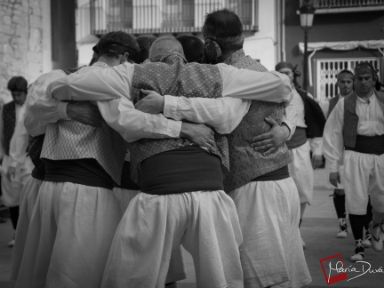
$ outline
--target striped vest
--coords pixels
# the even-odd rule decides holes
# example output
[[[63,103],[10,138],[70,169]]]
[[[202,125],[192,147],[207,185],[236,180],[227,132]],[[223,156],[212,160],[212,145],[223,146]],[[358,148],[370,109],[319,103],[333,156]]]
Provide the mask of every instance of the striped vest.
[[[126,152],[126,143],[120,135],[104,123],[101,127],[94,127],[70,120],[61,120],[56,123],[48,125],[45,136],[42,150],[41,157],[52,160],[64,160],[85,159],[90,158],[96,160],[111,177],[116,183],[120,184],[121,180],[121,174],[124,161],[124,157]]]
[[[195,63],[184,64],[180,59],[175,59],[167,58],[174,62],[168,63],[150,63],[135,66],[132,82],[132,93],[134,102],[140,99],[140,94],[139,89],[144,89],[153,90],[163,95],[169,95],[191,97],[196,97],[217,98],[222,96],[222,82],[220,72],[217,67],[210,65],[202,65]],[[177,138],[179,139],[142,139],[130,145],[132,171],[131,171],[133,180],[137,182],[139,175],[140,163],[151,156],[164,152],[194,144],[186,139]],[[222,164],[229,170],[228,147],[226,136],[215,134],[216,144],[212,153],[220,157]]]
[[[225,191],[229,192],[250,182],[257,177],[276,170],[288,164],[290,160],[288,149],[285,145],[281,146],[275,153],[266,156],[259,152],[254,151],[250,144],[254,137],[270,130],[271,126],[263,120],[269,116],[281,123],[285,112],[285,108],[283,104],[271,103],[256,101],[252,101],[250,109],[238,126],[228,137],[230,161],[231,172],[225,177]],[[243,68],[263,72],[267,69],[257,61],[244,54],[243,50],[239,50],[233,54],[228,63],[238,68]]]

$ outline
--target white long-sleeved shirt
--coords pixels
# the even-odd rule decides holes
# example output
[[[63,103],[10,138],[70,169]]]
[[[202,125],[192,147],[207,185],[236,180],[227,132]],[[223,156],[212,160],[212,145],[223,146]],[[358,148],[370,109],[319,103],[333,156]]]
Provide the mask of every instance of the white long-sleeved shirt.
[[[29,89],[25,105],[26,105],[26,110],[24,123],[28,133],[32,136],[40,135],[45,133],[46,126],[51,123],[55,123],[59,120],[64,119],[68,119],[66,111],[67,109],[67,103],[59,101],[48,96],[46,92],[48,85],[53,81],[66,76],[65,72],[61,70],[53,70],[38,77],[32,84]]]
[[[327,161],[327,168],[332,172],[337,172],[338,164],[341,159],[342,159],[344,150],[343,132],[344,120],[344,97],[338,101],[338,102],[327,120],[324,131],[323,140],[323,151]],[[358,135],[372,136],[384,134],[384,115],[375,93],[367,99],[357,97],[356,108],[356,113],[359,119],[358,123],[357,132]]]
[[[103,116],[108,124],[120,133],[124,133],[122,121],[127,121],[126,117],[118,117],[119,109],[122,105],[132,105],[130,98],[130,88],[132,84],[132,78],[134,66],[131,64],[122,64],[109,69],[102,70],[98,68],[98,71],[89,69],[85,74],[76,73],[58,81],[51,86],[50,90],[56,99],[65,100],[90,100],[94,99],[103,100],[113,100],[109,102],[99,102],[98,105]],[[223,100],[233,103],[232,107],[237,107],[243,113],[221,113],[224,128],[219,131],[222,133],[228,133],[234,129],[248,110],[250,103],[240,99],[259,100],[274,102],[280,102],[289,101],[291,91],[288,78],[285,75],[277,73],[265,73],[236,68],[223,64],[219,64],[218,66],[222,79],[224,97],[233,97],[237,99]]]
[[[106,96],[112,101],[103,101],[103,97],[91,96],[89,101],[96,101],[99,109],[106,123],[122,135],[126,141],[131,142],[144,138],[174,138],[179,137],[181,129],[181,122],[165,118],[163,115],[152,115],[136,110],[129,98],[124,97],[120,99]],[[55,84],[51,85],[46,93],[40,93],[37,100],[31,102],[29,116],[26,122],[30,134],[34,136],[44,133],[46,126],[50,123],[54,123],[61,119],[63,120],[68,119],[66,112],[66,102],[59,102],[66,99],[56,99],[52,97],[51,91],[64,86],[70,82],[66,77],[57,78]],[[106,63],[97,62],[93,66],[81,68],[79,71],[68,76],[74,81],[90,71],[100,71],[109,67]]]

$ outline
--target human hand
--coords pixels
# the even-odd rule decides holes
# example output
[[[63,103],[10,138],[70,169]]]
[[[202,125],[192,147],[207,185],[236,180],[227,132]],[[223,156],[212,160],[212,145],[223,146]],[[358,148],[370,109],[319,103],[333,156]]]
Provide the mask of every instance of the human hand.
[[[77,121],[84,124],[96,127],[100,127],[103,123],[103,119],[99,111],[97,106],[89,102],[70,102],[67,106],[67,114],[69,118],[75,121]]]
[[[141,89],[141,92],[146,96],[139,101],[135,104],[135,108],[143,112],[153,114],[158,114],[163,112],[164,108],[164,97],[162,96],[158,93],[154,91],[150,90]]]
[[[181,135],[181,137],[187,138],[188,139],[195,143],[203,149],[207,150],[208,151],[213,151],[214,145],[215,147],[214,131],[209,127],[203,124],[196,124],[192,123],[182,122]]]
[[[337,187],[340,182],[340,177],[339,172],[331,172],[329,175],[329,182],[335,187]]]
[[[323,158],[322,155],[312,155],[311,162],[312,162],[312,166],[315,170],[316,169],[322,166],[323,162]]]
[[[253,138],[251,145],[255,151],[259,151],[266,155],[270,154],[276,151],[281,146],[285,143],[289,136],[290,130],[286,125],[280,125],[272,118],[268,117],[264,120],[273,127],[268,131]]]

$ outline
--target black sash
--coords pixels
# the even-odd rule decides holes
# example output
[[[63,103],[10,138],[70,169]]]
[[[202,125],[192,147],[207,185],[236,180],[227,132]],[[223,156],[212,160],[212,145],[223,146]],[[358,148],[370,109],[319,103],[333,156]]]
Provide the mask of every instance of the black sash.
[[[107,188],[108,189],[112,189],[115,185],[112,179],[95,159],[85,159],[63,160],[50,160],[45,158],[41,160],[43,160],[45,167],[45,174],[44,181],[59,182],[69,182],[83,185],[87,186]]]
[[[140,185],[141,191],[149,194],[160,195],[173,194],[197,191],[204,191],[223,190],[223,177],[220,158],[214,155],[210,154],[204,150],[196,146],[188,146],[182,148],[160,153],[148,158],[141,163],[140,172]]]
[[[356,138],[356,142],[355,147],[345,147],[346,150],[350,150],[355,151],[361,153],[372,154],[379,155],[384,154],[384,135],[375,136],[371,136],[357,135]]]

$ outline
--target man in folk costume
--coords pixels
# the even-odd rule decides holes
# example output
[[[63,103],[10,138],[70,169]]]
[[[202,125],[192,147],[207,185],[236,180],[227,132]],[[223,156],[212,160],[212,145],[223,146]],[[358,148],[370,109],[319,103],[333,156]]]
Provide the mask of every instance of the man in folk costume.
[[[324,136],[324,153],[330,173],[330,179],[337,179],[337,169],[339,161],[343,159],[344,167],[344,186],[347,211],[349,215],[350,222],[356,245],[355,252],[351,257],[351,261],[360,261],[364,259],[363,226],[369,221],[370,216],[367,210],[370,201],[372,208],[373,218],[371,230],[373,247],[378,250],[383,250],[384,228],[384,186],[383,182],[384,168],[384,97],[382,93],[375,91],[376,74],[372,66],[367,62],[363,62],[356,65],[354,73],[354,86],[355,92],[350,96],[340,99],[331,113],[326,124]]]
[[[8,82],[7,87],[11,94],[13,100],[3,106],[1,121],[1,140],[2,149],[4,154],[1,168],[2,176],[1,186],[2,192],[2,201],[5,206],[9,207],[10,215],[14,230],[16,230],[19,216],[19,203],[20,193],[23,187],[25,178],[26,175],[31,172],[26,162],[26,149],[25,142],[20,139],[14,139],[15,137],[19,138],[20,134],[24,128],[23,126],[23,122],[25,110],[24,103],[27,96],[28,84],[26,79],[21,76],[14,76]],[[18,145],[21,150],[15,151],[16,145],[11,145],[14,141],[18,142],[19,140],[23,143],[13,143]],[[14,242],[14,238],[8,245],[13,248]],[[18,155],[15,154],[19,151]]]
[[[286,108],[286,113],[290,115],[295,115],[294,120],[295,132],[291,138],[287,143],[289,149],[292,157],[292,161],[289,165],[289,172],[295,182],[298,189],[300,201],[301,215],[300,224],[301,224],[305,209],[312,201],[314,189],[314,173],[313,168],[319,168],[322,162],[321,139],[325,123],[325,117],[318,103],[309,96],[307,92],[303,90],[297,85],[296,78],[298,74],[291,63],[287,62],[280,62],[275,66],[275,70],[285,74],[291,79],[293,90],[293,96],[291,105]],[[302,245],[305,246],[304,240]],[[310,153],[312,149],[312,157]]]
[[[228,167],[226,139],[216,134],[215,141],[207,141],[204,150],[184,139],[160,140],[142,140],[131,144],[131,161],[134,178],[138,179],[141,192],[130,203],[116,233],[105,271],[102,287],[163,287],[170,257],[174,249],[183,244],[194,257],[198,287],[243,287],[242,272],[238,248],[242,238],[235,207],[232,200],[223,191],[222,165]],[[289,97],[290,90],[285,78],[277,74],[254,72],[232,68],[226,65],[214,65],[185,64],[180,43],[172,37],[164,37],[155,41],[152,46],[159,44],[152,61],[166,60],[168,64],[164,63],[149,63],[141,66],[124,64],[111,69],[100,71],[91,71],[83,77],[68,77],[66,82],[52,89],[54,97],[86,100],[95,94],[108,99],[105,95],[120,99],[136,93],[141,89],[150,89],[162,94],[172,94],[196,97],[200,96],[211,97],[231,96],[233,104],[238,106],[238,111],[244,110],[244,101],[236,97],[251,98],[255,97],[280,102]],[[240,120],[236,115],[222,115],[227,130],[234,128]]]
[[[335,187],[333,195],[333,201],[339,223],[339,230],[335,237],[340,238],[346,238],[348,234],[346,215],[345,204],[345,195],[342,183],[341,176],[343,172],[341,167],[342,163],[341,162],[338,170],[339,174],[331,174],[337,176],[334,180],[334,178],[330,179],[330,183]],[[352,72],[348,70],[343,70],[338,73],[337,78],[336,84],[339,90],[339,94],[329,100],[329,104],[327,114],[327,118],[331,114],[338,101],[344,97],[349,96],[353,94],[353,78],[354,76]]]
[[[279,126],[283,119],[284,105],[280,104],[255,101],[244,111],[239,111],[229,103],[225,103],[229,98],[213,99],[174,97],[166,95],[163,102],[161,96],[152,94],[140,101],[135,107],[155,113],[163,112],[165,116],[194,122],[205,123],[218,131],[222,131],[223,122],[220,115],[241,114],[242,121],[232,133],[228,135],[230,164],[231,169],[225,179],[225,190],[229,192],[236,204],[244,240],[240,248],[241,263],[243,267],[245,287],[281,287],[278,285],[288,285],[292,287],[299,287],[308,284],[311,280],[300,242],[298,226],[300,215],[297,187],[289,176],[287,165],[289,161],[288,149],[284,144],[291,130],[286,126]],[[203,30],[205,41],[205,58],[212,63],[223,62],[238,68],[245,68],[257,71],[266,71],[265,66],[245,55],[243,49],[242,23],[236,14],[228,10],[219,10],[207,15]],[[257,143],[258,149],[269,150],[266,154],[255,151],[251,144],[256,139],[264,139]],[[151,110],[156,106],[160,107],[158,111]]]
[[[95,287],[99,286],[113,235],[121,216],[118,200],[112,192],[113,182],[120,183],[122,167],[126,150],[126,143],[121,136],[104,123],[98,127],[88,126],[72,120],[61,120],[40,129],[46,133],[41,155],[45,166],[45,174],[30,223],[23,257],[15,287]],[[135,140],[141,137],[175,137],[179,135],[181,123],[167,119],[159,115],[150,115],[134,110],[133,104],[128,101],[118,108],[116,102],[102,103],[105,110],[113,110],[110,114],[115,121],[126,130],[125,138],[131,137]],[[99,42],[100,60],[91,67],[82,68],[98,70],[122,63],[137,50],[137,44],[132,36],[122,32],[114,32]],[[117,109],[125,111],[125,116],[115,113]],[[76,73],[83,73],[82,69]],[[121,117],[117,121],[115,117]]]

